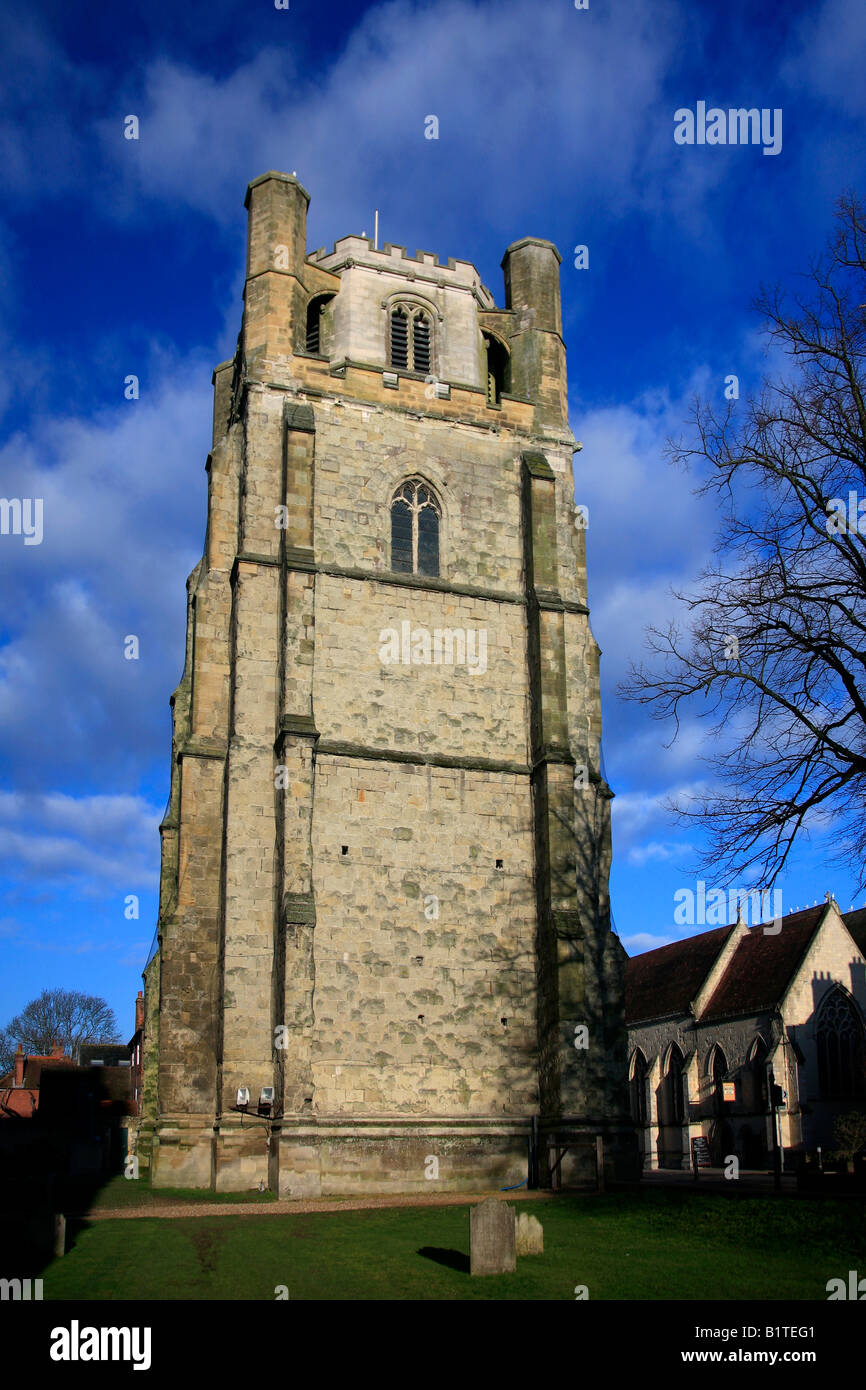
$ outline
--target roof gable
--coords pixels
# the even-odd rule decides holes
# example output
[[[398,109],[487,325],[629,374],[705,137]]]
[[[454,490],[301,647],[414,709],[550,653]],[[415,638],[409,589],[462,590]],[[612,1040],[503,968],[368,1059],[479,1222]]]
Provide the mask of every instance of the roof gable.
[[[749,929],[741,939],[722,978],[702,1014],[702,1020],[723,1016],[757,1013],[774,1008],[782,999],[814,935],[828,910],[828,904],[822,904],[783,918],[779,932],[766,931],[760,926]]]
[[[626,966],[626,1022],[631,1023],[650,1018],[686,1013],[731,935],[737,929],[734,924],[713,929],[629,959]]]

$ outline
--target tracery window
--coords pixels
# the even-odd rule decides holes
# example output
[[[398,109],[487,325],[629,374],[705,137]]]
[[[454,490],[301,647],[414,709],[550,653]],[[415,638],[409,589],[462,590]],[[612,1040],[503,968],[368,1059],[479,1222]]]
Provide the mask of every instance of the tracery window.
[[[439,576],[439,536],[441,507],[431,488],[420,478],[410,478],[400,485],[394,494],[391,504],[391,567],[393,571]]]
[[[818,1014],[816,1037],[820,1093],[823,1098],[855,1098],[863,1095],[866,1088],[866,1047],[864,1043],[864,1029],[855,1004],[846,993],[837,987],[831,990],[824,998]]]

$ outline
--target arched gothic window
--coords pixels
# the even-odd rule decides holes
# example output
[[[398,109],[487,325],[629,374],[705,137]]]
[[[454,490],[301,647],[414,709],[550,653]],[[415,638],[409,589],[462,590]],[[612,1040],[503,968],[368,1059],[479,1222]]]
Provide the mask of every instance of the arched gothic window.
[[[402,483],[393,496],[391,504],[391,569],[398,572],[416,573],[435,577],[439,575],[439,536],[441,507],[431,488],[422,479],[412,478]]]
[[[647,1120],[646,1089],[647,1063],[641,1050],[637,1049],[634,1053],[629,1084],[631,1117],[636,1126],[644,1126]]]
[[[425,310],[409,305],[400,304],[392,309],[389,322],[389,365],[393,368],[417,372],[427,375],[431,372],[433,357],[433,330],[431,317]]]
[[[864,1044],[864,1029],[855,1004],[846,993],[837,987],[828,992],[819,1009],[816,1032],[819,1085],[822,1098],[855,1098],[864,1095],[866,1072],[866,1048]]]
[[[727,1060],[723,1051],[717,1043],[713,1049],[710,1060],[710,1074],[712,1078],[712,1091],[713,1113],[722,1118],[725,1114],[725,1107],[723,1091],[723,1082],[728,1070]]]
[[[679,1125],[684,1122],[684,1076],[683,1067],[684,1061],[682,1053],[677,1045],[673,1044],[670,1050],[666,1075],[668,1124]]]
[[[767,1048],[763,1038],[759,1037],[753,1046],[748,1064],[749,1090],[747,1100],[747,1108],[754,1113],[766,1114],[768,1109],[767,1070]]]
[[[305,351],[309,353],[320,354],[324,351],[322,328],[322,312],[334,297],[330,293],[313,297],[308,304],[306,320]]]
[[[502,392],[510,390],[510,361],[508,352],[498,340],[491,335],[484,333],[482,337],[484,349],[484,369],[488,405],[500,405]]]

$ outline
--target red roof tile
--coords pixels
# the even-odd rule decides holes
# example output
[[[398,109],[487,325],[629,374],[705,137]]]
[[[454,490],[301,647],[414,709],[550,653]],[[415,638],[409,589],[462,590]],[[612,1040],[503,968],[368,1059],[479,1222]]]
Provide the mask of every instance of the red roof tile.
[[[25,1062],[24,1081],[26,1086],[37,1088],[41,1085],[41,1075],[43,1070],[64,1067],[71,1067],[75,1065],[70,1057],[44,1056],[38,1056],[28,1055]]]
[[[645,1019],[685,1013],[699,991],[734,927],[723,926],[642,954],[628,960],[626,968],[626,1021],[630,1023]]]
[[[843,914],[843,919],[848,930],[854,939],[862,954],[866,957],[866,907]]]
[[[30,1119],[38,1107],[39,1093],[37,1089],[21,1088],[0,1090],[0,1118],[10,1119],[19,1118]]]
[[[729,963],[703,1014],[702,1019],[752,1013],[774,1007],[782,998],[825,912],[826,902],[817,906],[783,917],[780,930],[775,934],[765,933],[762,927],[753,927],[739,942]]]

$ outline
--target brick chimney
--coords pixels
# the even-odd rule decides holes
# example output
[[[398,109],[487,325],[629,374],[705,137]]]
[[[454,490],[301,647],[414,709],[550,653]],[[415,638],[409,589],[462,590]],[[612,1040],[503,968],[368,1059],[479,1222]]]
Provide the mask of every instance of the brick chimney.
[[[21,1043],[19,1041],[14,1057],[14,1087],[19,1088],[23,1087],[24,1076],[25,1054]]]
[[[137,1032],[144,1028],[145,1006],[143,992],[139,990],[135,1003],[135,1031]]]
[[[50,1055],[52,1059],[60,1059],[64,1057],[64,1050],[62,1041],[55,1039],[52,1045],[52,1050]]]

